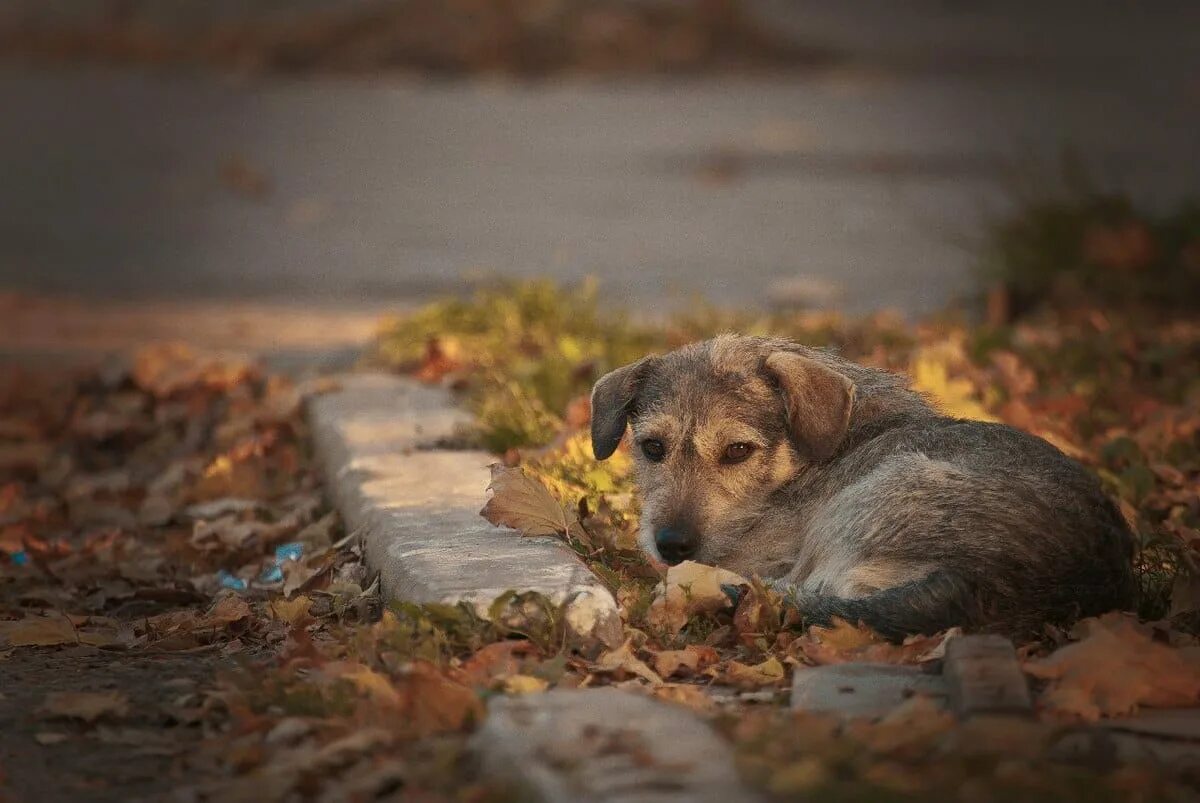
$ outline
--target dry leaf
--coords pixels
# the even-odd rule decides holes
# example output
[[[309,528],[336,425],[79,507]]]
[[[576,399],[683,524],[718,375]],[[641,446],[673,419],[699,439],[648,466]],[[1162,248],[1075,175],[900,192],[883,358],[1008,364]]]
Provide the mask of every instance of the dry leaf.
[[[496,679],[519,674],[523,656],[537,652],[536,647],[528,641],[506,640],[487,645],[473,653],[455,673],[454,677],[465,685],[486,687],[491,685]]]
[[[937,739],[954,727],[955,721],[953,715],[943,709],[939,703],[924,695],[916,695],[906,700],[877,722],[872,723],[866,720],[854,721],[846,727],[874,753],[894,754],[905,750],[923,752]]]
[[[966,361],[960,344],[948,340],[935,346],[922,347],[915,355],[910,368],[911,384],[913,389],[932,397],[939,409],[952,417],[985,421],[997,421],[995,417],[988,413],[978,401],[976,390],[970,381],[962,378],[951,378],[949,367]]]
[[[78,643],[75,627],[66,616],[47,616],[45,617],[30,617],[22,620],[0,622],[0,634],[10,647],[33,646],[49,646]]]
[[[308,614],[312,601],[307,597],[302,595],[290,600],[284,599],[273,600],[270,605],[270,609],[274,618],[290,626],[294,627],[308,620]]]
[[[121,692],[62,692],[48,694],[40,710],[51,716],[78,719],[90,724],[107,715],[118,717],[126,716],[129,711],[129,699]]]
[[[400,707],[402,703],[402,698],[389,677],[360,664],[352,664],[332,670],[340,677],[352,683],[359,692],[368,696],[374,703],[391,707]],[[326,667],[326,671],[330,671],[330,667]]]
[[[786,672],[781,662],[773,656],[757,665],[748,665],[731,660],[717,676],[720,681],[742,688],[751,689],[780,684],[785,678]]]
[[[684,627],[691,616],[702,613],[710,613],[732,606],[732,601],[722,589],[722,585],[742,586],[750,584],[746,579],[730,571],[690,561],[685,561],[668,569],[666,578],[655,590],[655,597],[650,607],[647,618],[651,625],[665,629],[672,634],[677,633]]]
[[[491,469],[492,475],[488,491],[492,494],[479,514],[494,525],[513,528],[526,536],[569,535],[571,527],[579,523],[575,513],[565,508],[546,488],[540,481],[525,474],[521,468],[492,464]]]
[[[57,732],[39,732],[34,735],[34,740],[40,745],[47,746],[61,743],[66,741],[70,738],[68,734]]]
[[[242,382],[254,374],[253,366],[230,358],[200,353],[181,343],[164,343],[141,349],[135,356],[131,377],[139,387],[161,398],[165,398],[187,389],[200,388],[222,391]]]
[[[205,615],[198,625],[202,627],[221,627],[243,619],[251,615],[251,608],[245,600],[234,594],[227,594],[219,599]]]
[[[1148,632],[1130,614],[1110,613],[1098,618],[1085,619],[1077,624],[1072,633],[1082,640],[1061,648],[1048,657],[1026,663],[1023,670],[1036,678],[1052,681],[1038,698],[1038,708],[1054,715],[1091,721],[1101,718],[1133,714],[1140,706],[1159,707],[1192,706],[1200,702],[1200,667],[1188,660],[1182,651],[1154,641]]]
[[[654,654],[652,660],[655,669],[659,675],[665,678],[679,673],[682,668],[687,671],[681,674],[691,675],[720,660],[716,650],[709,646],[697,645],[688,645],[682,650],[666,650]]]
[[[471,688],[447,679],[435,665],[419,660],[411,666],[400,687],[405,696],[405,709],[407,722],[419,736],[460,730],[483,717],[483,707],[479,698]]]
[[[633,654],[632,640],[628,640],[619,648],[608,651],[601,655],[593,666],[594,671],[606,673],[612,673],[620,671],[642,678],[655,685],[659,685],[664,682],[659,675],[641,660]]]
[[[701,686],[675,683],[667,683],[650,688],[651,694],[658,699],[681,705],[703,714],[713,713],[717,708],[717,703]]]
[[[808,663],[818,665],[857,662],[896,664],[917,664],[938,659],[943,655],[945,641],[962,631],[956,628],[931,636],[911,636],[900,644],[890,643],[863,624],[853,625],[835,616],[830,627],[813,626],[792,644],[793,652],[798,651]]]
[[[549,685],[547,681],[541,678],[529,675],[517,674],[505,678],[503,682],[503,689],[506,694],[525,694],[541,692],[547,689]]]

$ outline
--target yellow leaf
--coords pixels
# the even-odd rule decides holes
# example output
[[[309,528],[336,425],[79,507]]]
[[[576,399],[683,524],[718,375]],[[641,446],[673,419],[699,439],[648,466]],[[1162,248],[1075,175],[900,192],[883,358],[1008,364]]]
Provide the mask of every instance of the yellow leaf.
[[[525,694],[541,692],[547,689],[549,684],[544,679],[528,675],[518,674],[507,677],[503,681],[503,688],[506,693],[513,694]]]
[[[979,402],[973,385],[966,379],[950,377],[949,366],[955,355],[952,344],[945,344],[943,348],[931,347],[922,349],[915,355],[910,371],[912,379],[911,385],[913,389],[930,396],[944,413],[952,417],[996,422],[996,417],[990,415]]]
[[[272,601],[270,607],[274,618],[290,626],[294,626],[308,618],[308,613],[312,602],[308,597],[301,595],[290,600],[280,599]]]
[[[761,663],[753,666],[731,660],[722,674],[722,679],[733,685],[745,688],[755,688],[780,684],[785,678],[785,669],[779,660],[773,656]]]
[[[355,665],[341,672],[341,677],[351,682],[359,692],[364,694],[371,698],[374,702],[392,707],[397,707],[401,704],[402,700],[392,682],[388,677],[365,666]]]

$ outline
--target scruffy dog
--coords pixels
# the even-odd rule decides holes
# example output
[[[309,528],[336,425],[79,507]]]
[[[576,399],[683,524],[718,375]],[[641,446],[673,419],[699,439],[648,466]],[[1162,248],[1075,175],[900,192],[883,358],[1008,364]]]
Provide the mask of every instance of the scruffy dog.
[[[954,419],[939,414],[900,377],[784,340],[726,335],[619,368],[598,380],[592,395],[592,444],[597,459],[610,457],[630,424],[643,509],[640,540],[645,550],[671,564],[690,559],[767,579],[791,593],[808,621],[827,624],[832,617],[863,622],[889,638],[962,626],[1013,631],[1132,605],[1131,533],[1092,475],[1043,439],[1004,425]]]

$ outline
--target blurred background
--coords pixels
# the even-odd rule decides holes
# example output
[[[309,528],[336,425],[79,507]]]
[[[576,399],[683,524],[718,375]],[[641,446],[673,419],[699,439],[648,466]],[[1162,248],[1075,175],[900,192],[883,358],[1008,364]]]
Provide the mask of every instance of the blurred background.
[[[1200,181],[1200,2],[929,0],[824,3],[805,0],[57,0],[2,0],[0,21],[0,357],[25,361],[68,360],[171,337],[255,352],[279,364],[336,358],[370,336],[380,315],[503,277],[547,276],[569,283],[596,276],[604,300],[648,316],[702,299],[726,306],[842,308],[852,313],[888,308],[916,317],[956,305],[973,314],[1009,315],[1030,297],[1063,289],[1049,274],[1070,260],[1126,272],[1162,262],[1193,276],[1189,284],[1158,283],[1155,293],[1176,297],[1200,275],[1200,217],[1191,201]],[[1009,291],[985,311],[998,280]]]

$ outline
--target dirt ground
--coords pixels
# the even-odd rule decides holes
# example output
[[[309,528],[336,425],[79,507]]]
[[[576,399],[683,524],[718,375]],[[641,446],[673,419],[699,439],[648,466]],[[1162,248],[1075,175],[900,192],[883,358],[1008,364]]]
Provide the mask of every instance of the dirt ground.
[[[199,694],[212,689],[216,672],[233,668],[233,661],[210,649],[188,654],[128,654],[82,645],[68,649],[42,648],[9,652],[0,662],[0,754],[0,798],[4,803],[77,801],[84,799],[98,803],[165,798],[178,788],[198,785],[209,773],[186,758],[204,736],[190,709]],[[115,724],[92,727],[66,720],[48,721],[37,713],[48,693],[77,691],[117,692],[129,699],[132,715]]]

